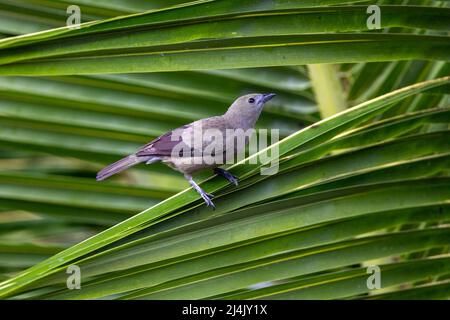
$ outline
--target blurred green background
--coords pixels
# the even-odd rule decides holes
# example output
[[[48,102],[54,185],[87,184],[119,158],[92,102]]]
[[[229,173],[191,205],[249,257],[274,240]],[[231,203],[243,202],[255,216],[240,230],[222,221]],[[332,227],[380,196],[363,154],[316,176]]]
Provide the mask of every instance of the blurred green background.
[[[274,29],[268,19],[264,29],[239,23],[240,15],[233,22],[243,36],[221,35],[213,17],[197,18],[207,28],[182,31],[183,24],[191,25],[181,9],[173,9],[174,17],[181,12],[173,33],[162,34],[174,44],[148,45],[153,33],[166,32],[167,25],[145,25],[153,17],[151,11],[135,26],[125,25],[124,30],[114,31],[112,23],[104,30],[93,28],[92,35],[70,33],[40,38],[39,33],[21,42],[0,42],[0,279],[7,280],[30,267],[155,205],[188,187],[183,177],[162,165],[138,166],[103,183],[96,183],[95,174],[103,166],[131,153],[143,144],[173,128],[201,118],[222,114],[237,96],[254,92],[276,92],[278,97],[268,104],[257,124],[258,128],[277,128],[284,138],[324,118],[405,86],[449,75],[448,53],[449,9],[446,1],[377,1],[387,13],[386,19],[382,14],[383,30],[365,30],[361,18],[367,14],[350,11],[366,7],[370,1],[330,1],[315,5],[283,1],[271,1]],[[275,45],[267,41],[306,41],[295,36],[313,35],[310,41],[324,44],[322,60],[331,64],[281,63],[275,65],[256,54],[250,67],[237,63],[236,68],[193,70],[181,67],[175,72],[160,72],[156,63],[155,72],[133,72],[138,68],[123,60],[106,62],[111,70],[116,66],[130,71],[113,74],[96,68],[95,59],[161,53],[179,44],[174,50],[189,51],[192,45],[204,46],[202,41],[188,40],[190,33],[207,42],[201,51],[227,43],[211,41],[220,38],[236,40],[228,49],[241,46],[238,42],[260,40],[269,48]],[[449,96],[448,86],[413,95],[388,105],[390,109],[358,125],[386,126],[379,139],[369,132],[361,141],[327,154],[332,155],[410,136],[440,133],[440,149],[412,156],[399,147],[399,154],[405,153],[405,159],[393,159],[377,168],[418,160],[423,156],[446,156],[450,150],[448,144]],[[153,10],[156,18],[159,9],[188,3],[180,0],[166,1],[92,1],[0,0],[0,37],[6,40],[13,37],[65,26],[68,4],[80,6],[82,22],[101,20]],[[447,238],[448,215],[443,214],[442,218],[402,220],[392,225],[387,224],[365,230],[344,240],[403,231],[436,228]],[[448,245],[444,240],[429,248],[417,248],[381,257],[380,263],[402,262],[420,258],[437,257],[448,259]],[[436,284],[436,298],[449,296],[447,260],[442,261],[443,268],[431,277],[408,280],[405,286],[393,286],[396,290],[413,288],[427,283]],[[447,159],[421,173],[409,171],[400,179],[410,186],[416,178],[447,177],[449,165]],[[311,281],[290,276],[284,280],[268,278],[277,289],[268,296],[284,291],[282,285],[299,288]],[[300,195],[300,181],[280,198],[257,199],[228,212]],[[284,14],[315,22],[308,31],[297,25],[283,26]],[[361,277],[357,270],[375,259],[366,258],[355,264],[330,268],[329,272],[350,271]],[[368,34],[370,41],[380,41],[380,54],[362,46],[359,58],[359,43]],[[211,1],[213,8],[225,16],[237,2]],[[249,0],[239,3],[244,13],[257,16],[269,9],[253,7]],[[337,175],[327,191],[358,185]],[[343,41],[348,47],[326,49],[327,43],[339,40],[339,35],[350,36],[357,33],[358,37]],[[436,210],[449,211],[444,197],[439,204],[425,200],[410,210],[434,205]],[[197,221],[170,220],[161,222],[163,231]],[[88,75],[78,71],[76,64],[94,58]],[[235,288],[227,293],[230,297],[253,298],[252,293],[240,292]],[[115,297],[118,289],[100,292],[88,297]],[[345,166],[349,174],[357,170],[350,158]],[[205,297],[227,297],[220,292],[210,292]],[[391,183],[386,172],[378,183]],[[316,59],[300,52],[298,59]],[[346,50],[353,50],[354,56],[345,57]],[[342,222],[337,210],[334,223]],[[348,294],[341,297],[358,297],[358,293]],[[124,242],[140,239],[138,234]],[[208,62],[199,56],[196,63]],[[142,237],[159,230],[155,227]],[[134,292],[128,287],[121,294]],[[185,14],[195,16],[196,10]],[[372,204],[368,199],[368,214]],[[216,36],[210,40],[208,32]],[[411,53],[422,59],[411,58]],[[82,27],[81,32],[92,30]],[[178,24],[181,32],[175,33]]]

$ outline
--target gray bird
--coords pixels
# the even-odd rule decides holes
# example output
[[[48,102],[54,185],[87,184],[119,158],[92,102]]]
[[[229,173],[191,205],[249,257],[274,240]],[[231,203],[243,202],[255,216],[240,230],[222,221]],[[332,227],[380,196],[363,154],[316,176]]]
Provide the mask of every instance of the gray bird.
[[[113,175],[140,163],[150,164],[160,161],[183,174],[190,184],[203,198],[207,206],[215,208],[211,199],[212,195],[205,192],[192,178],[192,174],[202,170],[211,169],[218,175],[222,176],[233,184],[238,185],[238,179],[228,171],[219,168],[220,164],[211,160],[221,159],[223,164],[228,159],[241,151],[237,143],[231,143],[230,139],[237,139],[226,134],[230,130],[243,129],[236,132],[242,132],[253,128],[260,115],[264,104],[276,95],[272,93],[267,94],[250,94],[237,98],[224,115],[212,117],[196,121],[166,133],[140,148],[137,152],[118,161],[101,170],[97,175],[97,181],[101,181]],[[207,148],[212,151],[206,156],[204,155]],[[205,135],[204,132],[213,132],[211,136]],[[214,133],[220,134],[218,139],[214,134]],[[196,137],[200,137],[200,141],[195,141]],[[249,138],[244,137],[246,144]]]

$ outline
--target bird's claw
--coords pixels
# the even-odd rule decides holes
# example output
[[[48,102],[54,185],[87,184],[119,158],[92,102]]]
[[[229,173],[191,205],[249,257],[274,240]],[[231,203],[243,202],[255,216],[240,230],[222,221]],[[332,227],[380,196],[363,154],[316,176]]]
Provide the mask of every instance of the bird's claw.
[[[206,192],[194,181],[190,175],[186,174],[185,176],[191,185],[203,199],[208,207],[212,207],[213,210],[215,210],[215,206],[211,199],[215,196]]]
[[[230,173],[230,176],[226,179],[235,185],[236,186],[238,186],[239,180],[238,178]]]
[[[232,183],[236,186],[238,186],[239,180],[238,178],[229,172],[225,170],[220,168],[217,168],[213,170],[215,173],[222,176],[226,179],[231,183]]]
[[[215,197],[214,196],[208,193],[204,192],[200,194],[202,195],[201,196],[204,200],[207,206],[213,208],[211,209],[215,210],[215,206],[211,199],[211,198]]]

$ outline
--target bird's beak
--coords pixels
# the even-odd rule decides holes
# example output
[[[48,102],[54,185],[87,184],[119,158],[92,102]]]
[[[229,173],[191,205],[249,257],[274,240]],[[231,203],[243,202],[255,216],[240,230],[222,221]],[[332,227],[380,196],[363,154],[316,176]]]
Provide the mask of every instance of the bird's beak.
[[[273,93],[268,93],[270,94],[262,94],[263,97],[262,98],[263,103],[265,103],[272,99],[272,98],[277,95]]]

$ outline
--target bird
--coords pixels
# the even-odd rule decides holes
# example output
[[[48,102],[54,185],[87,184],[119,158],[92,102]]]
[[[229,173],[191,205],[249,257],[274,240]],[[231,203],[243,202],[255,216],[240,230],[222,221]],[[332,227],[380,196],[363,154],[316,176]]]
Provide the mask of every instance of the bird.
[[[198,172],[210,169],[216,174],[223,177],[236,186],[238,185],[238,178],[225,169],[220,168],[226,159],[231,159],[243,149],[248,142],[248,137],[245,137],[244,145],[239,146],[235,143],[230,143],[232,139],[238,139],[226,133],[235,132],[241,134],[254,128],[265,104],[274,97],[275,93],[256,93],[245,95],[237,98],[223,115],[198,120],[163,134],[140,148],[134,153],[110,165],[99,171],[96,177],[96,181],[102,181],[114,175],[140,163],[151,164],[157,162],[162,162],[178,172],[182,173],[192,187],[201,196],[208,207],[216,209],[212,199],[213,195],[206,192],[195,182],[192,175]],[[206,148],[212,152],[205,155]],[[205,132],[212,133],[206,136]]]

